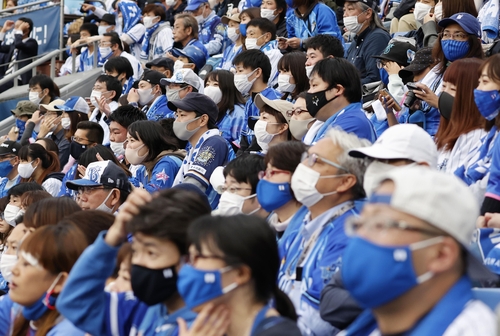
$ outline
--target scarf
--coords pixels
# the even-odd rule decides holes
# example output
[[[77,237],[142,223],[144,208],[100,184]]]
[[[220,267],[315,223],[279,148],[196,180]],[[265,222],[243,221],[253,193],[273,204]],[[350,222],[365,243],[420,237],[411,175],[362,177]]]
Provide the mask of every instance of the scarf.
[[[150,40],[152,36],[156,30],[159,26],[161,22],[158,22],[150,28],[147,29],[143,39],[142,42],[142,49],[140,54],[140,58],[143,60],[148,60],[149,54],[149,50]]]

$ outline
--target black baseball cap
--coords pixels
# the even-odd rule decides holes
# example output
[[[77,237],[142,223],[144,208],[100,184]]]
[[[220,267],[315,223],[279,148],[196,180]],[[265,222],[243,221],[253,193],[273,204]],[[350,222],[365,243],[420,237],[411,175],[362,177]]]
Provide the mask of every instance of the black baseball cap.
[[[112,14],[104,14],[101,19],[100,21],[102,22],[103,21],[110,24],[111,25],[116,25],[116,20],[114,15]]]
[[[170,110],[175,111],[179,108],[187,112],[195,112],[198,117],[204,114],[208,115],[210,120],[215,124],[217,120],[219,112],[218,108],[214,101],[206,95],[196,92],[190,92],[181,100],[176,100],[170,101],[166,104]]]
[[[401,78],[407,77],[414,74],[414,73],[418,73],[429,67],[433,64],[432,47],[427,47],[418,50],[415,55],[414,59],[410,64],[399,71],[399,74]]]
[[[152,66],[163,67],[172,71],[173,71],[174,67],[174,62],[172,59],[165,57],[159,57],[161,58],[157,58],[147,63],[146,64],[146,68],[149,68],[149,70]]]
[[[11,154],[18,156],[20,154],[18,154],[22,146],[18,143],[19,142],[7,140],[0,144],[0,156]]]
[[[415,46],[408,42],[396,41],[391,41],[384,50],[381,55],[377,56],[371,56],[374,58],[383,60],[392,61],[397,63],[401,66],[407,66],[411,63],[415,56],[417,49]]]
[[[166,78],[166,76],[164,74],[157,71],[151,70],[147,70],[149,71],[145,71],[141,79],[139,80],[144,81],[145,81],[153,85],[160,85],[160,82],[162,78]]]
[[[128,177],[123,169],[110,160],[105,161],[99,161],[88,164],[84,177],[82,179],[78,179],[66,182],[66,185],[69,189],[74,190],[85,187],[96,187],[103,186],[109,188],[115,188],[129,192],[131,191],[131,186]]]

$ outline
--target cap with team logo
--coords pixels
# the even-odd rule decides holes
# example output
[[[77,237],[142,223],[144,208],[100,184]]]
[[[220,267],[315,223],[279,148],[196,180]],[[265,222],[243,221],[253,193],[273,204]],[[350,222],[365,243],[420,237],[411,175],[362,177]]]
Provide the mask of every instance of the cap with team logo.
[[[86,169],[85,176],[81,179],[66,182],[66,186],[70,189],[75,190],[86,187],[96,187],[103,186],[107,188],[115,188],[131,192],[131,186],[128,177],[123,169],[108,159],[107,161],[99,161],[90,163]]]
[[[161,85],[167,86],[170,84],[186,84],[190,85],[200,91],[201,82],[202,82],[200,78],[190,69],[184,68],[176,70],[171,78],[161,78]]]
[[[59,105],[55,105],[55,108],[67,112],[71,112],[75,111],[77,112],[86,113],[87,114],[90,110],[90,109],[84,98],[77,96],[73,96],[68,99],[64,104]]]
[[[19,142],[7,140],[0,144],[0,157],[5,155],[12,154],[18,156],[18,154],[22,146],[18,143]]]
[[[455,23],[459,25],[465,32],[469,34],[474,35],[480,38],[482,36],[480,23],[478,19],[472,15],[464,12],[459,13],[455,14],[448,18],[443,19],[438,23],[441,27],[445,28],[449,25]]]

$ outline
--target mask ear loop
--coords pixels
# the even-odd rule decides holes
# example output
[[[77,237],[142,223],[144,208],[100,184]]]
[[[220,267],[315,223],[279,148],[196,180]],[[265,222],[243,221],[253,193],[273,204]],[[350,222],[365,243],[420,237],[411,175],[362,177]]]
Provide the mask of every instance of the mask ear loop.
[[[50,304],[50,298],[54,292],[54,289],[60,279],[62,275],[60,272],[54,281],[51,285],[47,292],[43,302],[46,307],[51,310],[55,310],[56,308],[56,307]]]

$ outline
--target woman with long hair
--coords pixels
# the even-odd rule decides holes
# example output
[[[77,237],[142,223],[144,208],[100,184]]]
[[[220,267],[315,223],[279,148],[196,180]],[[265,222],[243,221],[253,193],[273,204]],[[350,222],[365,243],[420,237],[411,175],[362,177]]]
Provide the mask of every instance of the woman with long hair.
[[[219,110],[219,114],[217,119],[216,126],[220,131],[222,136],[230,143],[238,142],[241,136],[241,131],[246,122],[244,109],[245,101],[240,93],[236,88],[234,84],[234,74],[226,70],[216,70],[209,73],[205,79],[205,85],[204,94],[211,98],[217,105]]]
[[[177,287],[187,307],[200,313],[188,332],[186,322],[179,318],[179,336],[196,334],[210,331],[215,334],[231,336],[251,336],[281,334],[285,332],[290,336],[301,335],[296,323],[297,317],[293,305],[289,299],[277,286],[277,279],[280,261],[275,236],[267,223],[263,220],[253,216],[238,215],[228,217],[210,216],[199,218],[192,223],[188,231],[188,239],[191,243],[190,250],[190,264],[184,266],[180,269]],[[214,279],[209,284],[206,279]],[[270,305],[271,300],[275,306]]]
[[[64,174],[60,172],[60,166],[59,159],[55,153],[47,151],[42,145],[33,143],[27,146],[23,146],[19,152],[20,163],[18,166],[18,172],[21,177],[21,182],[35,182],[42,186],[45,190],[55,197],[57,196],[61,187]]]
[[[57,310],[55,302],[64,285],[66,279],[72,267],[87,246],[87,242],[81,230],[72,225],[54,225],[41,228],[25,238],[18,252],[19,259],[12,269],[12,278],[10,284],[9,298],[15,303],[10,311],[12,336],[38,335],[42,336],[49,335],[84,335],[84,333],[76,328],[61,316]]]
[[[463,164],[466,157],[470,151],[485,134],[484,128],[484,121],[474,101],[474,91],[479,75],[479,69],[483,62],[482,60],[475,58],[465,58],[453,62],[448,68],[443,77],[443,88],[439,98],[439,109],[441,116],[439,127],[435,137],[436,144],[439,151],[438,160],[438,169],[448,173],[453,173],[457,168]]]
[[[282,99],[294,103],[300,93],[309,90],[309,82],[304,65],[306,61],[306,55],[302,52],[290,52],[292,53],[287,53],[279,60],[278,65],[279,74],[278,77],[278,90],[283,93]]]

